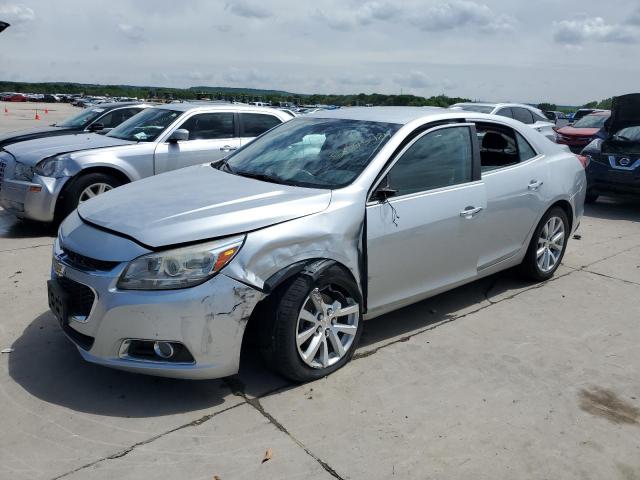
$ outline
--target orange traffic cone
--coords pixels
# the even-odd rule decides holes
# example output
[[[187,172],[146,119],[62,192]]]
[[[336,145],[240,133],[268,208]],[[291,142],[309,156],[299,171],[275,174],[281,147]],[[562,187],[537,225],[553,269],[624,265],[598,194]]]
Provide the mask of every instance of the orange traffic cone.
[[[4,112],[5,114],[9,114],[9,112],[6,106],[4,108]]]
[[[50,113],[49,112],[48,109],[45,109],[44,112],[46,114]]]
[[[41,120],[40,114],[39,116],[37,109],[35,115],[35,120]]]

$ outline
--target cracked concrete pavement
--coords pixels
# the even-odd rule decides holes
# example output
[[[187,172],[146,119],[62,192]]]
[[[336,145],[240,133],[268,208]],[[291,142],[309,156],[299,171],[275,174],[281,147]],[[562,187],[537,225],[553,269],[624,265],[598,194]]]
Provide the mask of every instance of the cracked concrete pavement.
[[[61,333],[46,306],[45,280],[48,276],[53,233],[41,226],[21,223],[0,209],[0,348],[14,348],[13,352],[0,355],[0,425],[0,479],[137,478],[151,474],[158,478],[221,479],[269,478],[382,479],[393,478],[494,478],[640,479],[640,203],[606,200],[588,208],[580,229],[581,239],[570,241],[564,263],[552,280],[538,285],[524,282],[512,271],[503,272],[366,323],[356,358],[342,370],[325,379],[305,385],[292,385],[266,370],[257,355],[246,351],[240,374],[228,379],[194,382],[155,378],[114,371],[85,363]],[[272,450],[272,459],[262,463],[266,449]]]

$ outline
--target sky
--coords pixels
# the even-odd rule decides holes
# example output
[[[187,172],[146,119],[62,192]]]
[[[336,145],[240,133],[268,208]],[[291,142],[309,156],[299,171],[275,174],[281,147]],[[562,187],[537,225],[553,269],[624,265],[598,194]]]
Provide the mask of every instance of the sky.
[[[0,35],[0,80],[31,81],[52,81],[185,87],[200,85],[277,89],[300,93],[409,93],[422,96],[442,94],[489,101],[550,102],[572,106],[640,90],[640,4],[629,0],[341,0],[111,0],[102,3],[83,0],[26,0],[19,2],[0,0],[0,19],[13,25]]]

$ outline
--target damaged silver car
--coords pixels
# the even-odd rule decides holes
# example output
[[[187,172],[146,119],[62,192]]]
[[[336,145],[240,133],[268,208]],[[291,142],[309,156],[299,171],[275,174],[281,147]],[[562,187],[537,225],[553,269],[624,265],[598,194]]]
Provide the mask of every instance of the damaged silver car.
[[[284,123],[224,159],[137,181],[85,202],[63,222],[54,246],[52,272],[48,285],[49,303],[65,332],[86,360],[110,367],[154,375],[196,379],[223,377],[238,372],[241,348],[248,331],[255,332],[257,347],[280,374],[297,381],[315,380],[338,369],[351,359],[366,320],[515,265],[537,282],[550,278],[561,262],[568,240],[582,217],[586,183],[583,165],[577,157],[520,122],[494,115],[441,109],[382,107],[322,111]]]

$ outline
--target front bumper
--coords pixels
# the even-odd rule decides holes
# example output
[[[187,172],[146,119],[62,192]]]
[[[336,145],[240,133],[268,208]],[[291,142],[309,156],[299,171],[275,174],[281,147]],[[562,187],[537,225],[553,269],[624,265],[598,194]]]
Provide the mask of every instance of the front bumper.
[[[629,195],[640,196],[640,167],[630,170],[615,168],[610,164],[605,164],[604,161],[591,161],[588,166],[587,173],[588,190],[592,193],[622,195]]]
[[[34,174],[32,181],[17,180],[13,179],[14,162],[6,159],[0,159],[3,174],[0,178],[0,205],[6,210],[20,218],[24,218],[44,222],[50,222],[54,220],[55,210],[57,200],[63,187],[70,177],[52,178],[39,176]]]
[[[256,305],[265,295],[261,292],[222,274],[198,286],[179,290],[151,291],[127,291],[116,289],[117,280],[127,263],[120,263],[110,271],[86,271],[74,264],[61,248],[57,239],[54,248],[54,266],[57,261],[58,274],[52,267],[51,279],[58,279],[62,264],[63,277],[90,288],[95,296],[87,317],[68,316],[67,324],[63,328],[68,338],[75,343],[84,360],[105,366],[144,374],[187,379],[210,379],[232,375],[238,372],[242,340],[247,322]],[[195,360],[191,363],[176,363],[158,358],[153,360],[134,358],[122,354],[123,343],[129,340],[162,341],[181,343]]]

